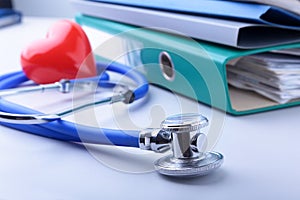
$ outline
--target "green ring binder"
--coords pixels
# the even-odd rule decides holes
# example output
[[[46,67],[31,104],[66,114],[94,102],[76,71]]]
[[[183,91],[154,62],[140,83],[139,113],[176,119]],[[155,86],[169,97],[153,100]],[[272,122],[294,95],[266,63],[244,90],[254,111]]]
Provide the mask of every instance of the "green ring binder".
[[[183,37],[147,29],[143,29],[133,26],[98,18],[82,15],[77,15],[76,20],[79,24],[88,26],[107,33],[115,35],[119,34],[122,35],[123,39],[132,42],[136,42],[142,46],[139,53],[139,58],[144,67],[144,72],[151,83],[167,88],[173,91],[195,99],[205,104],[210,105],[234,115],[244,115],[287,107],[300,105],[300,100],[283,104],[276,103],[259,96],[256,93],[232,88],[228,86],[226,70],[226,64],[232,60],[244,56],[274,50],[292,48],[300,48],[300,43],[275,46],[271,47],[247,50],[238,49]],[[170,56],[176,70],[176,76],[173,81],[166,80],[161,72],[160,65],[159,56],[162,51],[167,52]],[[187,81],[191,88],[183,87],[182,81]],[[136,59],[137,54],[132,52]]]

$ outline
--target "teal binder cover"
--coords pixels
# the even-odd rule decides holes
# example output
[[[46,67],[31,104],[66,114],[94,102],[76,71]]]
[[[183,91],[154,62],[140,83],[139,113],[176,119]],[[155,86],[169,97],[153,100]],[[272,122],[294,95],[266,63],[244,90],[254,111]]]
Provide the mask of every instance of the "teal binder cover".
[[[241,115],[254,113],[298,105],[300,101],[296,101],[283,104],[279,104],[263,97],[253,92],[233,88],[228,85],[226,71],[226,64],[231,61],[237,58],[248,55],[280,49],[295,48],[300,48],[300,43],[291,44],[257,49],[243,50],[215,44],[174,35],[146,29],[142,29],[137,27],[98,18],[81,15],[77,15],[76,20],[79,24],[95,28],[97,30],[111,34],[121,38],[128,42],[127,49],[129,53],[129,57],[133,59],[132,66],[143,65],[142,71],[147,77],[150,82],[175,92],[197,100],[203,103],[220,109],[234,115]],[[161,55],[166,55],[170,58],[173,68],[174,76],[166,69],[162,73],[162,68],[164,60]]]

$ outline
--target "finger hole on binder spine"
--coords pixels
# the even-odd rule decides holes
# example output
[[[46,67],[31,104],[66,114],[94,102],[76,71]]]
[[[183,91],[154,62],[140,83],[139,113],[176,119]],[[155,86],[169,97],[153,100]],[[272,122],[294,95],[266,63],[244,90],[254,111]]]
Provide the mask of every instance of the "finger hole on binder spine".
[[[170,56],[167,52],[164,51],[160,53],[159,57],[160,67],[163,75],[165,79],[169,81],[173,81],[175,77],[175,73],[174,66],[172,60]]]

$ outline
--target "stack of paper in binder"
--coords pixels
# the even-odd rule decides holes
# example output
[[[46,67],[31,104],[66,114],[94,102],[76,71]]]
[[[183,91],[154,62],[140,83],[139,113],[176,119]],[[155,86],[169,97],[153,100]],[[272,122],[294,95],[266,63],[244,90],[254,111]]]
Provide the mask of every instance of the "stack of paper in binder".
[[[77,22],[114,35],[127,32],[124,38],[133,53],[128,57],[132,66],[142,64],[146,75],[151,82],[170,89],[181,94],[194,98],[206,104],[219,108],[236,115],[253,113],[300,104],[300,0],[245,0],[241,1],[211,0],[191,0],[187,1],[175,0],[154,0],[150,1],[134,0],[72,0],[72,3],[81,14],[76,17]],[[162,72],[165,64],[170,68]],[[185,86],[184,82],[188,81],[189,88]],[[143,26],[147,29],[139,29]]]

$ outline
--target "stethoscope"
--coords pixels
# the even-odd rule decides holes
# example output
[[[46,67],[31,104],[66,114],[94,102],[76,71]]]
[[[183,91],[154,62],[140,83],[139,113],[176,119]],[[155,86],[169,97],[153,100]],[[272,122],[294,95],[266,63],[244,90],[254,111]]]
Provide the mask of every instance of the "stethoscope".
[[[148,129],[140,131],[126,131],[100,128],[94,128],[72,123],[61,118],[73,112],[92,106],[118,102],[131,103],[141,98],[145,97],[148,91],[149,85],[145,77],[141,74],[122,64],[113,64],[97,63],[98,71],[103,71],[103,67],[108,71],[117,73],[125,76],[133,80],[137,86],[133,91],[124,86],[109,81],[109,75],[105,72],[98,75],[98,77],[73,80],[63,80],[56,83],[16,88],[14,88],[29,80],[23,72],[14,72],[0,76],[0,96],[4,96],[34,91],[58,88],[63,93],[70,92],[72,87],[76,84],[88,84],[92,82],[104,87],[111,87],[122,86],[122,91],[109,97],[98,100],[90,104],[81,105],[75,108],[56,114],[44,114],[28,108],[7,101],[2,98],[0,100],[0,123],[5,126],[37,135],[70,142],[78,142],[134,147],[161,153],[171,149],[173,154],[162,158],[154,163],[157,171],[162,174],[172,176],[191,176],[204,175],[209,173],[220,167],[223,161],[223,157],[221,153],[203,151],[203,146],[207,137],[199,130],[208,125],[208,120],[204,116],[197,114],[182,114],[170,116],[161,123],[161,128],[155,129]],[[83,133],[79,136],[78,132]]]
[[[71,92],[75,85],[90,85],[112,88],[122,88],[111,96],[97,100],[91,103],[79,105],[71,109],[54,114],[45,114],[0,98],[0,124],[11,128],[41,136],[69,142],[99,144],[132,147],[153,151],[157,153],[162,153],[172,149],[172,154],[161,158],[154,163],[155,169],[161,174],[180,177],[185,176],[194,176],[205,175],[215,170],[221,166],[223,162],[223,155],[216,152],[207,152],[203,150],[207,140],[205,134],[201,133],[201,129],[208,125],[208,119],[200,114],[180,114],[167,117],[161,124],[161,128],[153,128],[140,131],[136,130],[128,131],[91,127],[64,120],[62,118],[74,112],[88,108],[92,106],[110,103],[122,102],[129,104],[134,102],[146,96],[148,91],[149,85],[145,77],[140,73],[127,66],[117,63],[102,63],[98,62],[97,67],[98,75],[90,78],[83,78],[71,80],[62,80],[55,83],[21,87],[18,86],[30,81],[22,71],[10,73],[0,76],[0,97],[35,91],[51,89],[57,89],[63,93]],[[128,88],[125,84],[115,83],[111,81],[108,72],[113,72],[131,79],[137,86],[133,89]]]

